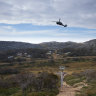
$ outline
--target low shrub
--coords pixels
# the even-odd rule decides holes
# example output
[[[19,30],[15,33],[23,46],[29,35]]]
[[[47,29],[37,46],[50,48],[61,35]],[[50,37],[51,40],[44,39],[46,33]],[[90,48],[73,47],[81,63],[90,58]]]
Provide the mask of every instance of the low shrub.
[[[0,70],[0,74],[4,75],[5,74],[18,74],[20,72],[16,69],[5,68],[1,68]]]

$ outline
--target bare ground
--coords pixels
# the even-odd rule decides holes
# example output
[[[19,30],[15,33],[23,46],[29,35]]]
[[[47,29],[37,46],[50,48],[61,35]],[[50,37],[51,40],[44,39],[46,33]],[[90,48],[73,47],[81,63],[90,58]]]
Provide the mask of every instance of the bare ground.
[[[56,96],[75,96],[76,92],[79,92],[80,90],[83,86],[81,85],[77,87],[70,86],[67,84],[65,83],[67,82],[64,82],[62,88],[60,89],[60,93]],[[85,86],[85,83],[82,84]],[[86,84],[86,86],[87,86],[87,85]]]

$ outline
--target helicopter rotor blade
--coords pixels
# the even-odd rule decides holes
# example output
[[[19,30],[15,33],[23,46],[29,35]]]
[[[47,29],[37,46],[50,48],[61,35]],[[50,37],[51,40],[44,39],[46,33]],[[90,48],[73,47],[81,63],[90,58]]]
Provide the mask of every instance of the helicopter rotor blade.
[[[62,18],[59,18],[59,23],[61,19]]]
[[[51,21],[54,22],[58,22],[56,21]]]

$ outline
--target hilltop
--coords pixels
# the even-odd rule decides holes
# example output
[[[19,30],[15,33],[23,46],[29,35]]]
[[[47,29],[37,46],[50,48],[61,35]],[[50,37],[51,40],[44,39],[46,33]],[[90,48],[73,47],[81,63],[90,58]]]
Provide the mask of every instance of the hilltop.
[[[88,42],[78,43],[69,41],[67,42],[54,42],[56,41],[52,42],[46,42],[38,44],[34,44],[22,42],[8,41],[0,41],[0,51],[4,51],[2,50],[6,51],[4,50],[18,49],[23,49],[32,48],[43,49],[56,50],[56,49],[59,50],[57,49],[71,48],[76,48],[74,49],[80,48],[84,48],[89,49],[96,50],[96,39],[92,39],[94,40],[86,41]]]

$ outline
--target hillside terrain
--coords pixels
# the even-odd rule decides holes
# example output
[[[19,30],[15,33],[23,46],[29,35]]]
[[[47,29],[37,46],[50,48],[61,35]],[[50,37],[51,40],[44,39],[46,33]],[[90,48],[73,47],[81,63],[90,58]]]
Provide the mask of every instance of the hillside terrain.
[[[81,43],[71,42],[47,42],[38,44],[34,44],[22,42],[18,42],[4,41],[0,41],[0,52],[3,53],[1,52],[6,52],[10,50],[10,51],[14,51],[18,50],[16,51],[21,52],[21,50],[25,52],[28,52],[29,54],[29,49],[34,50],[35,50],[36,53],[36,50],[45,50],[54,51],[58,51],[56,52],[60,54],[71,53],[68,55],[73,56],[96,56],[96,39],[93,39],[95,40],[91,40],[86,42]],[[33,52],[32,50],[31,54]]]
[[[38,45],[36,44],[27,43],[23,42],[19,42],[9,41],[0,41],[0,51],[4,51],[3,50],[5,51],[15,49],[21,49],[34,48],[40,48],[38,47],[42,48]]]
[[[67,42],[47,42],[39,44],[31,44],[29,43],[17,42],[1,41],[0,44],[0,96],[46,96],[47,93],[47,96],[96,96],[96,41],[95,39],[83,43]],[[65,68],[64,73],[65,71],[66,75],[64,78],[64,84],[62,90],[60,90],[60,75],[56,73],[60,72],[59,68],[60,66],[64,66]]]
[[[70,48],[87,48],[87,49],[91,48],[96,49],[96,39],[91,40],[86,42],[80,43],[72,42],[68,41],[70,42],[46,42],[38,44],[34,44],[22,42],[7,41],[0,41],[0,50],[4,50],[15,49],[19,49],[34,48],[38,48],[51,49],[49,50],[53,49],[57,49]]]

